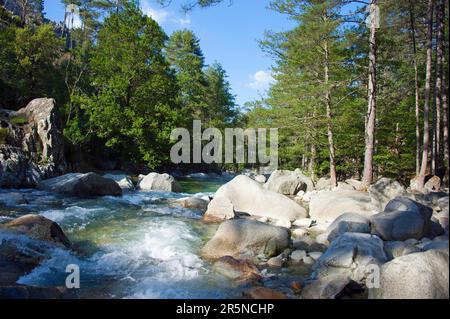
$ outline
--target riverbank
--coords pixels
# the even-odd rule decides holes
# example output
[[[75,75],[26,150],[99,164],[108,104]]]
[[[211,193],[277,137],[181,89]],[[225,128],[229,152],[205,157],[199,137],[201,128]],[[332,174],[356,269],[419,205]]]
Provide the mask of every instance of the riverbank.
[[[231,177],[195,175],[177,179],[182,192],[125,190],[121,196],[104,196],[93,198],[83,198],[32,189],[0,189],[0,223],[5,226],[23,215],[36,214],[58,224],[71,243],[70,249],[54,243],[37,240],[23,234],[0,228],[3,262],[11,256],[11,250],[20,252],[21,258],[2,264],[2,287],[22,285],[47,288],[64,286],[66,275],[65,268],[69,263],[80,266],[80,289],[76,291],[75,298],[228,298],[259,297],[276,293],[289,298],[367,298],[370,290],[365,285],[366,274],[361,275],[354,271],[374,262],[381,267],[411,254],[420,255],[432,250],[448,251],[448,213],[442,203],[448,202],[448,193],[415,194],[415,200],[406,203],[400,199],[400,204],[409,206],[409,210],[430,212],[436,233],[430,233],[428,228],[415,230],[428,232],[401,235],[401,229],[388,233],[380,230],[379,224],[373,217],[380,213],[376,209],[365,211],[371,216],[364,216],[361,204],[367,197],[370,204],[376,192],[366,193],[346,189],[324,190],[299,190],[299,187],[274,189],[274,185],[285,185],[285,183],[270,181],[264,184],[244,176],[230,182]],[[271,187],[270,196],[278,194],[305,210],[307,215],[291,220],[280,215],[267,217],[253,214],[253,206],[258,206],[258,191]],[[234,214],[232,220],[214,223],[205,222],[205,216],[213,213],[214,203],[223,198],[224,191],[241,179],[253,186],[253,198],[247,198],[246,212],[242,211],[242,205],[233,192],[226,192]],[[207,250],[223,233],[232,246],[241,248],[232,251],[222,245],[212,249],[215,255],[208,256]],[[402,194],[391,192],[383,201],[396,203],[396,195],[413,196],[406,192]],[[447,230],[435,222],[436,218],[447,214]],[[348,265],[345,255],[356,247],[359,252]],[[240,195],[245,195],[249,188],[237,185]],[[293,189],[294,194],[279,194],[279,190]],[[210,199],[215,198],[206,206],[194,206]],[[229,236],[235,227],[240,227],[235,237]],[[266,205],[265,210],[269,213],[276,206]],[[234,223],[227,231],[222,230],[230,221]],[[261,236],[257,235],[259,227],[266,227]],[[262,286],[269,291],[253,290]],[[426,208],[416,200],[433,207]],[[238,240],[240,246],[234,246],[233,240]],[[272,249],[267,248],[274,244],[274,238],[278,238]]]

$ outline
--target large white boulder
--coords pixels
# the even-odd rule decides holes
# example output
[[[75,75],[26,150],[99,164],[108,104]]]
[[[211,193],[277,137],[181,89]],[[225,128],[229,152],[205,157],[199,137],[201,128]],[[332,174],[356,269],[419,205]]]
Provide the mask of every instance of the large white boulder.
[[[122,195],[122,190],[114,180],[103,177],[95,173],[88,173],[84,174],[80,173],[72,173],[41,181],[37,186],[38,189],[53,192],[81,197],[100,196],[118,196]]]
[[[369,298],[374,299],[449,299],[449,248],[441,250],[431,250],[424,252],[410,254],[396,258],[381,267],[379,288],[373,288],[369,290]]]
[[[181,186],[177,182],[174,177],[168,174],[160,174],[152,172],[144,177],[139,184],[139,189],[145,191],[156,191],[177,192],[181,192],[182,190]]]
[[[212,239],[206,243],[202,250],[202,256],[208,259],[217,259],[224,256],[231,256],[235,258],[244,258],[264,254],[269,257],[277,256],[279,254],[290,245],[290,233],[286,228],[274,226],[254,220],[237,219],[223,222],[219,227]]]
[[[402,196],[406,195],[406,191],[405,187],[398,182],[392,179],[388,178],[382,178],[374,184],[369,187],[369,193],[373,203],[374,207],[379,211],[383,211],[388,202],[396,197]]]
[[[374,214],[373,206],[369,195],[365,192],[353,191],[341,191],[337,192],[329,191],[324,191],[312,196],[310,203],[310,218],[319,222],[332,222],[342,214],[352,212],[367,217],[369,217]]]
[[[213,199],[208,206],[206,215],[210,217],[216,216],[220,217],[224,211],[222,207],[226,207],[227,215],[231,215],[231,209],[226,204],[230,202],[233,206],[233,211],[278,220],[285,220],[294,221],[294,220],[307,217],[307,213],[305,209],[289,198],[283,195],[263,188],[261,184],[248,177],[243,175],[239,175],[232,180],[221,187],[215,194]],[[217,207],[221,207],[219,215],[216,212]]]
[[[275,170],[271,175],[268,180],[264,185],[264,188],[284,195],[296,195],[298,192],[307,190],[307,184],[303,181],[301,176],[295,172],[290,171],[286,170]]]

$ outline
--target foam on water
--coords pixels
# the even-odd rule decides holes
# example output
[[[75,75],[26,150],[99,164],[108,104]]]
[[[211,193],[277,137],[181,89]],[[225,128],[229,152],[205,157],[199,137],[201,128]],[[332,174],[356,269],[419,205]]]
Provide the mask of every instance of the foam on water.
[[[229,282],[211,272],[210,265],[199,257],[199,251],[203,244],[202,238],[203,226],[199,226],[198,220],[203,215],[199,211],[183,208],[173,204],[174,200],[193,196],[206,199],[213,194],[209,192],[188,193],[148,192],[131,192],[119,197],[105,197],[93,199],[81,199],[32,190],[13,190],[17,199],[22,194],[28,202],[25,206],[33,213],[37,213],[58,223],[78,249],[68,250],[62,247],[31,239],[26,236],[0,232],[0,244],[5,240],[14,240],[20,248],[29,253],[45,257],[44,261],[30,273],[20,278],[18,283],[39,286],[64,286],[66,276],[65,269],[68,264],[75,264],[80,267],[81,277],[80,296],[123,298],[208,298],[237,297]],[[0,201],[8,201],[8,191],[0,190]],[[10,200],[8,204],[12,206],[17,205],[17,201]],[[6,215],[0,222],[5,222],[12,218]]]

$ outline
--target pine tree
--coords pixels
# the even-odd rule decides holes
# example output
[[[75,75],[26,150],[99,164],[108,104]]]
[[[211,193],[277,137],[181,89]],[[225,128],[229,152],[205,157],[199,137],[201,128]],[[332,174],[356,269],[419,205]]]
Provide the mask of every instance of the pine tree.
[[[179,101],[188,116],[187,119],[194,119],[205,120],[206,109],[207,105],[204,100],[204,96],[207,84],[205,75],[203,71],[204,65],[204,57],[200,47],[199,40],[192,31],[187,30],[175,31],[170,37],[166,49],[168,59],[171,65],[175,70],[180,90]]]

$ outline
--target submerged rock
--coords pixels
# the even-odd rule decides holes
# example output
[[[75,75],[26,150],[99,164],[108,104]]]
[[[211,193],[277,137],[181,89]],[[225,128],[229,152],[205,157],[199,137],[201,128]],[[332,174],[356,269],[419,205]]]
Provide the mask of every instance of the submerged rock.
[[[224,256],[231,256],[235,258],[241,258],[263,254],[269,257],[276,256],[290,245],[290,236],[289,232],[286,228],[269,225],[258,221],[240,219],[236,220],[229,220],[222,223],[211,240],[206,243],[201,252],[203,256],[208,259],[217,259]]]
[[[286,295],[276,290],[264,287],[255,287],[243,293],[244,297],[248,298],[249,299],[261,300],[282,299],[287,299]]]
[[[37,189],[53,192],[81,197],[100,196],[118,196],[122,195],[122,190],[114,180],[103,177],[95,173],[88,173],[84,174],[80,173],[71,173],[42,181],[37,185]]]
[[[262,278],[260,273],[258,269],[254,264],[249,261],[245,260],[238,260],[230,256],[223,256],[214,263],[213,268],[216,272],[230,279],[238,281],[256,281]]]
[[[351,281],[350,275],[346,274],[335,274],[331,275],[317,279],[312,282],[305,287],[304,288],[301,295],[302,299],[335,299],[344,289]]]
[[[71,246],[70,242],[58,224],[42,216],[30,214],[20,217],[0,226],[0,228],[5,228],[28,236],[35,239],[61,244],[67,247]]]
[[[182,198],[174,201],[175,204],[179,205],[184,208],[192,209],[197,210],[204,212],[206,211],[209,202],[205,200],[198,197],[189,197],[187,198]]]
[[[0,299],[77,299],[78,297],[76,291],[67,289],[66,287],[40,287],[21,285],[12,285],[8,286],[0,286]]]
[[[181,187],[174,177],[168,174],[159,174],[154,172],[145,176],[140,182],[138,186],[140,190],[149,191],[153,190],[155,191],[159,191],[174,192],[178,193],[182,191]]]

